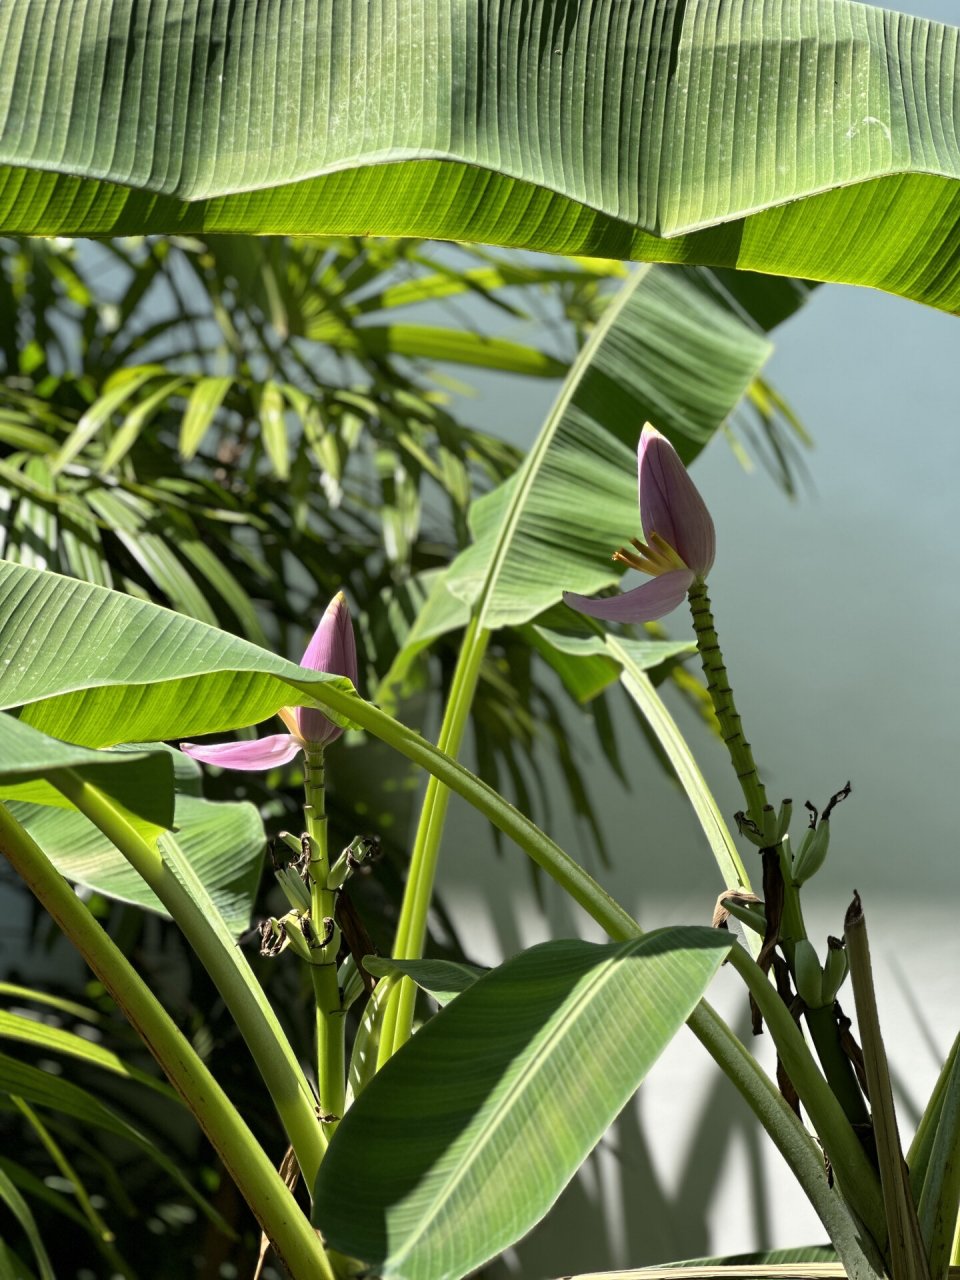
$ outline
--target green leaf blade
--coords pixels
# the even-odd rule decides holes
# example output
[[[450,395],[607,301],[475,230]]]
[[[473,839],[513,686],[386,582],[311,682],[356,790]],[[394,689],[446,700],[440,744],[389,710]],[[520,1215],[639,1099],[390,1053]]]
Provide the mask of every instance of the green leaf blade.
[[[516,1240],[542,1217],[698,1001],[731,945],[714,931],[695,929],[664,929],[624,944],[550,943],[531,949],[474,983],[443,1010],[371,1082],[342,1122],[318,1176],[316,1219],[334,1247],[366,1261],[388,1280],[449,1280],[464,1275]]]
[[[266,841],[260,815],[253,804],[212,802],[189,796],[177,795],[175,817],[177,844],[221,913],[229,930],[236,937],[249,927]],[[14,802],[10,807],[14,817],[34,838],[60,872],[72,882],[82,884],[112,898],[167,916],[167,911],[129,863],[90,821],[74,810],[55,809]]]
[[[643,424],[649,419],[671,436],[688,462],[729,414],[769,354],[770,342],[721,306],[700,283],[682,276],[648,268],[638,271],[613,300],[569,374],[522,470],[473,504],[468,518],[475,542],[457,557],[444,579],[447,592],[478,609],[483,628],[522,624],[559,601],[564,590],[588,594],[618,580],[609,558],[639,527],[635,450]]]
[[[131,740],[154,741],[214,733],[261,722],[285,705],[311,702],[310,687],[333,681],[345,690],[351,686],[344,678],[309,671],[207,624],[104,588],[17,565],[0,563],[0,708],[24,707],[19,720],[53,736],[86,746],[100,747]]]
[[[169,750],[161,745],[126,751],[99,752],[58,740],[9,715],[0,717],[0,798],[68,808],[68,803],[50,780],[60,771],[71,770],[112,796],[133,819],[138,828],[153,835],[172,826],[174,819],[173,793],[174,767]]]
[[[488,4],[475,11],[450,0],[398,0],[376,16],[363,0],[257,0],[212,14],[202,0],[159,0],[134,22],[126,0],[98,0],[94,18],[78,23],[58,0],[0,6],[0,232],[85,235],[229,232],[424,236],[620,258],[703,263],[873,285],[952,310],[960,308],[960,249],[955,232],[960,191],[956,72],[959,36],[955,27],[842,0],[663,0],[599,0],[586,6]]]

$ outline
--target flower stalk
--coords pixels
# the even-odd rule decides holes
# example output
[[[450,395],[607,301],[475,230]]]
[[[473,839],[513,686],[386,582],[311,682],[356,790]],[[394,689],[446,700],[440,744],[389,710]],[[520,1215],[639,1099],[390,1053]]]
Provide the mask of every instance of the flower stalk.
[[[769,821],[772,814],[750,745],[745,736],[720,646],[705,581],[697,581],[689,588],[688,597],[697,645],[707,683],[707,689],[719,723],[722,737],[729,754],[745,800],[747,817],[764,836],[764,843],[774,844],[777,836]]]
[[[312,946],[310,967],[316,1003],[317,1070],[320,1117],[327,1133],[331,1135],[344,1112],[345,1100],[345,1016],[337,975],[337,956],[341,936],[335,920],[336,891],[329,887],[330,866],[325,795],[324,747],[311,744],[305,750],[305,798],[304,815],[309,851],[307,871],[310,885]]]

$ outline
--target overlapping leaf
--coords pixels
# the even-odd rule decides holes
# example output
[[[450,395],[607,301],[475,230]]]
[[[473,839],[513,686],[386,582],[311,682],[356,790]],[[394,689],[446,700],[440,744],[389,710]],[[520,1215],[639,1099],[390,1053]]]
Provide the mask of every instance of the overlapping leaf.
[[[320,1169],[314,1217],[334,1247],[366,1262],[388,1280],[445,1280],[468,1273],[522,1236],[550,1206],[696,1004],[730,946],[715,930],[664,929],[627,943],[603,946],[573,941],[547,943],[529,950],[474,982],[434,1018],[372,1080],[345,1116]]]
[[[71,579],[17,565],[0,563],[0,707],[24,707],[21,720],[51,734],[92,747],[132,740],[158,740],[211,733],[261,721],[300,697],[309,702],[311,687],[327,681],[349,690],[347,679],[309,671],[238,638],[155,605]]]
[[[364,960],[364,968],[373,975],[384,977],[394,974],[402,974],[411,978],[443,1007],[473,984],[488,971],[464,962],[430,959],[411,961],[389,959],[376,956],[366,956]]]
[[[526,622],[560,599],[563,589],[589,593],[616,581],[610,554],[639,528],[635,448],[643,422],[649,419],[671,434],[689,460],[729,414],[771,350],[768,340],[716,302],[701,282],[645,267],[624,285],[574,365],[523,466],[514,476],[473,504],[469,517],[474,543],[456,559],[410,638],[413,646],[459,622],[465,603],[476,606],[483,628]]]
[[[175,818],[177,844],[216,904],[229,930],[237,936],[249,927],[266,842],[262,822],[255,806],[249,803],[216,803],[189,796],[177,796]],[[15,818],[27,829],[61,873],[69,880],[88,886],[109,897],[164,914],[166,910],[133,868],[93,824],[76,811],[16,803],[10,806]]]
[[[144,830],[152,830],[155,834],[174,825],[174,767],[170,752],[162,746],[117,752],[97,752],[50,737],[12,716],[0,716],[0,798],[65,807],[69,804],[47,779],[58,770],[73,770],[89,782],[108,793]],[[9,650],[3,661],[11,685],[22,679],[22,671]]]
[[[959,38],[955,28],[842,0],[603,0],[580,6],[498,0],[467,6],[448,0],[392,0],[372,8],[363,0],[254,0],[242,6],[212,7],[199,0],[167,0],[142,10],[119,0],[93,0],[79,18],[56,0],[28,0],[3,6],[0,25],[0,229],[45,234],[234,231],[413,235],[518,245],[557,252],[716,264],[876,285],[953,310],[960,304],[958,105],[953,91]]]

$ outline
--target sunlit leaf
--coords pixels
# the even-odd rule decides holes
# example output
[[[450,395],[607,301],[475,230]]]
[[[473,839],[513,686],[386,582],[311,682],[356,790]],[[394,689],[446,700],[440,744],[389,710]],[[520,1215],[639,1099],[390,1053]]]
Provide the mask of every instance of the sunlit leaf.
[[[955,97],[956,28],[840,0],[704,0],[700,3],[605,0],[586,6],[521,5],[499,0],[474,11],[448,0],[401,0],[373,9],[363,0],[257,0],[210,14],[201,0],[165,0],[134,16],[126,0],[101,0],[82,24],[57,0],[34,0],[0,10],[0,230],[50,235],[229,232],[423,236],[610,257],[695,262],[874,285],[955,310],[960,302],[960,249],[955,238],[960,170]]]
[[[313,1216],[334,1248],[366,1262],[384,1279],[429,1280],[465,1275],[518,1239],[543,1216],[693,1009],[730,946],[716,930],[675,928],[658,931],[627,943],[601,946],[577,941],[548,942],[523,953],[473,983],[416,1034],[370,1082],[344,1117],[320,1169]]]
[[[639,529],[635,448],[644,421],[652,421],[673,437],[685,457],[693,457],[731,410],[770,351],[769,343],[687,280],[647,267],[622,287],[572,369],[525,462],[517,474],[473,504],[469,520],[475,542],[453,563],[444,580],[447,593],[478,608],[483,627],[523,623],[559,600],[564,589],[589,593],[616,580],[609,557]]]
[[[327,682],[349,689],[347,679],[307,670],[234,636],[152,604],[71,579],[0,562],[0,707],[24,707],[20,721],[71,741],[98,746],[131,740],[148,741],[197,736],[257,723],[291,702],[291,691],[309,702],[311,687]]]
[[[49,780],[60,770],[71,770],[107,793],[145,829],[156,833],[173,826],[173,764],[166,748],[102,752],[75,746],[48,736],[23,721],[4,714],[0,720],[0,798],[10,801],[27,801],[44,806],[68,807],[67,802]]]

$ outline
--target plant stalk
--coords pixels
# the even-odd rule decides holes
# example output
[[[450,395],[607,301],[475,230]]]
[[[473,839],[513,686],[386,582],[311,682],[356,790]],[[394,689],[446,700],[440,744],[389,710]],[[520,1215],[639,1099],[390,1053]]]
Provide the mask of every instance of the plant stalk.
[[[394,959],[415,959],[422,956],[443,830],[450,794],[448,788],[432,774],[428,780],[413,848],[394,946]],[[466,629],[454,673],[438,740],[438,748],[450,757],[456,758],[462,743],[490,633],[480,628],[475,616]],[[417,988],[409,978],[403,978],[391,994],[385,1011],[378,1060],[380,1066],[408,1040],[412,1031]]]
[[[730,755],[746,804],[746,814],[759,832],[763,832],[769,810],[765,789],[760,779],[750,744],[745,737],[719,643],[706,586],[703,581],[696,581],[689,591],[688,596],[696,639],[711,701],[719,723],[723,740]]]
[[[882,1253],[886,1251],[887,1233],[880,1182],[858,1138],[830,1086],[821,1074],[791,1013],[762,970],[742,948],[733,947],[728,962],[741,976],[763,1015],[784,1068],[794,1086],[830,1161],[844,1196]]]
[[[324,683],[311,693],[323,707],[368,731],[459,794],[525,852],[538,865],[617,942],[643,935],[634,918],[544,832],[482,780],[421,736],[358,695]],[[782,1154],[817,1212],[845,1264],[849,1280],[876,1280],[882,1273],[881,1257],[870,1241],[865,1239],[840,1198],[828,1186],[821,1156],[806,1130],[784,1101],[776,1087],[719,1015],[706,1001],[701,1001],[687,1023],[746,1101]]]
[[[106,835],[160,899],[180,928],[217,987],[252,1054],[282,1122],[308,1187],[313,1185],[326,1142],[316,1116],[313,1095],[288,1042],[255,977],[199,882],[190,883],[189,891],[156,847],[149,845],[102,792],[70,770],[58,770],[49,776],[53,785]]]
[[[345,1109],[345,1017],[337,977],[337,958],[340,934],[335,922],[336,893],[328,887],[330,866],[325,798],[324,752],[322,747],[308,746],[305,755],[305,799],[304,814],[310,849],[308,868],[311,896],[311,923],[315,934],[323,938],[329,929],[330,936],[319,952],[317,962],[310,965],[316,1003],[317,1076],[321,1120],[328,1135],[332,1134]]]
[[[263,1229],[295,1280],[334,1280],[333,1270],[317,1235],[265,1153],[215,1079],[139,975],[35,843],[4,806],[0,805],[0,848],[40,902],[97,975],[197,1119]]]

